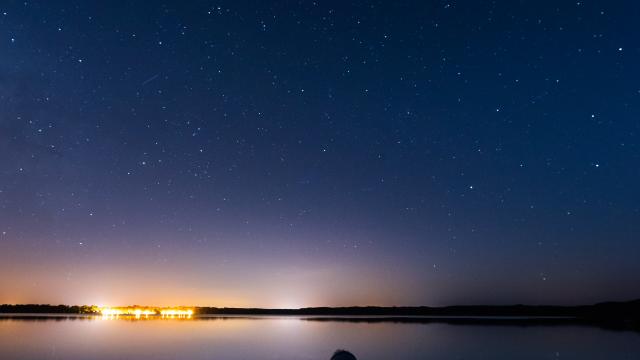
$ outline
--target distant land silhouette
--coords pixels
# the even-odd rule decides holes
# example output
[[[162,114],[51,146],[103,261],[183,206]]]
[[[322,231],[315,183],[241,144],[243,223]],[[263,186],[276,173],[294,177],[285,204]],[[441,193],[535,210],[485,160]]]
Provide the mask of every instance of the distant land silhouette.
[[[377,322],[383,321],[406,322],[429,322],[501,324],[509,323],[514,324],[594,324],[614,328],[627,328],[640,329],[640,299],[626,302],[605,302],[592,305],[572,306],[549,306],[515,305],[498,306],[486,305],[434,307],[378,307],[374,306],[358,307],[315,307],[295,309],[233,308],[203,307],[194,307],[195,314],[202,317],[247,316],[303,316],[309,320],[326,321]],[[95,315],[100,314],[96,306],[78,306],[34,304],[0,304],[0,313],[9,314],[80,314]]]
[[[371,306],[361,307],[357,306],[351,307],[315,307],[295,309],[230,308],[202,307],[196,307],[196,314],[225,315],[285,315],[308,316],[409,316],[454,317],[570,317],[579,318],[640,320],[640,299],[626,302],[605,302],[592,305],[568,306],[506,305],[502,306],[484,305],[433,307],[422,306],[416,307],[383,307]]]

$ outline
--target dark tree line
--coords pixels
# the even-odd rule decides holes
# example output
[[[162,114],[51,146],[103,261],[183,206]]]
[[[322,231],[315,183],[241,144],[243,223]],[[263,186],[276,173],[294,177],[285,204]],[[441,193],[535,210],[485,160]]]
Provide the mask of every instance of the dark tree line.
[[[0,306],[0,313],[29,313],[38,314],[45,313],[68,314],[99,314],[97,307],[85,305],[79,306],[60,305],[38,304],[4,304]]]
[[[452,317],[467,316],[471,317],[484,316],[517,317],[570,317],[597,320],[632,320],[640,323],[640,300],[625,302],[611,302],[580,306],[538,306],[520,305],[498,306],[459,306],[437,307],[321,307],[294,309],[231,308],[201,307],[195,309],[196,314],[225,315],[281,315],[304,316],[435,316]],[[85,305],[79,306],[36,304],[5,304],[0,306],[0,313],[32,313],[36,314],[47,313],[70,314],[99,314],[98,307]]]
[[[581,306],[531,306],[527,305],[485,306],[410,307],[321,307],[294,309],[230,308],[202,307],[196,309],[196,314],[227,315],[281,315],[314,316],[471,316],[534,317],[548,316],[557,317],[572,317],[590,319],[619,319],[640,320],[640,300],[625,302],[612,302]]]

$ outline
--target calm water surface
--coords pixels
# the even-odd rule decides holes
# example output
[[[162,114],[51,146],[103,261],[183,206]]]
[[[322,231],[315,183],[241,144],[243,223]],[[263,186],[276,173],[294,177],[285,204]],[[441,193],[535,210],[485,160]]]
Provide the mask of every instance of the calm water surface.
[[[148,360],[173,359],[197,360],[212,359],[279,359],[283,360],[304,359],[328,359],[335,348],[345,348],[355,353],[360,360],[399,359],[640,359],[640,333],[629,331],[612,331],[593,327],[571,326],[528,326],[458,325],[439,323],[359,323],[339,321],[315,321],[302,318],[273,317],[175,320],[107,320],[99,317],[44,319],[21,319],[0,317],[0,359],[20,360],[63,359],[73,360],[134,359]]]

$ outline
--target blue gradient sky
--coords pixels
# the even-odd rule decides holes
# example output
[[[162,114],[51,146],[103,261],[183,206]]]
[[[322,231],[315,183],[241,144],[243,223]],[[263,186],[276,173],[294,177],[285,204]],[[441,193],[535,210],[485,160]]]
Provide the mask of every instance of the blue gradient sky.
[[[636,22],[640,9],[635,3],[523,1],[273,2],[215,1],[162,2],[8,1],[0,5],[0,274],[0,302],[292,307],[350,305],[436,305],[478,303],[584,303],[640,297],[640,205],[640,95]]]

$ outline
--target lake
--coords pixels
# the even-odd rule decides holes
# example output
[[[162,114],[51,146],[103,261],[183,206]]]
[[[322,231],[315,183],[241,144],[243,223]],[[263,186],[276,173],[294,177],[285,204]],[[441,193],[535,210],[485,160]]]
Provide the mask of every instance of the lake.
[[[138,320],[108,319],[97,316],[83,317],[22,317],[0,316],[0,359],[23,360],[63,359],[68,360],[144,359],[157,360],[179,359],[192,360],[219,359],[269,359],[292,360],[310,359],[327,360],[336,348],[350,349],[361,360],[408,359],[640,359],[640,333],[632,331],[614,331],[595,327],[571,325],[542,325],[528,326],[452,324],[439,322],[419,323],[337,321],[294,317],[212,317],[188,319],[160,319]]]

